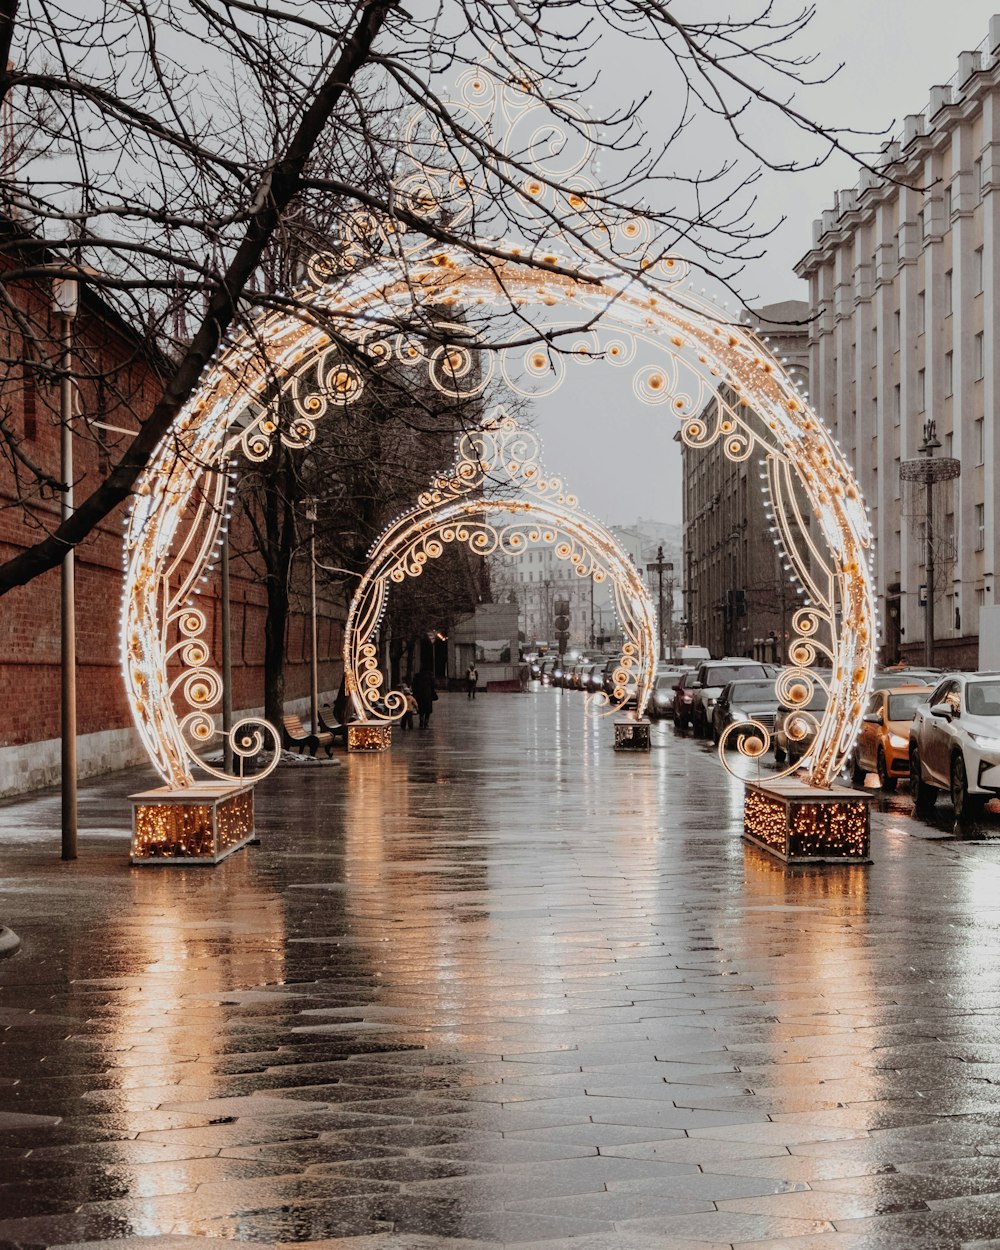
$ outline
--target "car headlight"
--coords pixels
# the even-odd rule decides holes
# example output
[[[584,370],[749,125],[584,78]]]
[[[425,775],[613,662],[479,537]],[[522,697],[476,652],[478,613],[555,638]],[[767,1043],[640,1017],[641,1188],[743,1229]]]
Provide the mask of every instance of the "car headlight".
[[[893,733],[888,734],[888,741],[891,746],[896,749],[903,749],[907,747],[908,743],[907,738],[901,736]]]
[[[970,737],[980,749],[991,751],[1000,751],[1000,737],[995,736],[981,735],[974,733],[970,733]]]

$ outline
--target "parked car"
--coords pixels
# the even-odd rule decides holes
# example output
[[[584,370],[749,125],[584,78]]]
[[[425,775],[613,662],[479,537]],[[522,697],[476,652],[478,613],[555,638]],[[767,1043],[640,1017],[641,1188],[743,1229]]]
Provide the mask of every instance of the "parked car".
[[[725,657],[720,660],[701,663],[697,671],[697,683],[693,688],[690,717],[695,737],[706,737],[710,733],[714,705],[723,687],[730,682],[742,678],[766,680],[771,674],[764,664],[741,657]]]
[[[685,673],[692,673],[694,669],[658,667],[648,707],[648,715],[652,720],[672,719],[674,715],[677,683]]]
[[[775,762],[782,765],[787,759],[794,761],[804,758],[815,735],[812,723],[813,718],[818,724],[827,709],[829,697],[827,690],[821,685],[817,684],[808,702],[794,707],[786,704],[780,705],[775,716],[772,740]],[[809,716],[800,716],[797,723],[796,716],[804,712]]]
[[[711,735],[714,743],[718,743],[728,727],[752,719],[768,730],[772,730],[779,703],[773,679],[762,680],[740,679],[726,684],[715,702],[713,710]],[[728,741],[733,745],[735,734]]]
[[[674,686],[675,699],[674,704],[674,729],[676,733],[684,733],[691,722],[691,710],[697,686],[697,670],[691,670],[682,674]]]
[[[1000,795],[1000,673],[957,673],[946,676],[916,708],[909,730],[909,770],[911,797],[916,811],[924,815],[932,809],[940,790],[949,790],[956,819],[961,822],[974,818],[988,799]]]
[[[899,777],[907,777],[909,770],[909,726],[918,704],[925,701],[933,688],[926,685],[898,685],[874,691],[871,696],[852,755],[851,770],[853,783],[857,786],[863,785],[866,775],[876,771],[883,791],[895,791]]]
[[[874,691],[907,685],[919,685],[932,687],[938,683],[942,676],[942,672],[923,668],[911,668],[900,667],[878,671],[874,674],[871,688]]]

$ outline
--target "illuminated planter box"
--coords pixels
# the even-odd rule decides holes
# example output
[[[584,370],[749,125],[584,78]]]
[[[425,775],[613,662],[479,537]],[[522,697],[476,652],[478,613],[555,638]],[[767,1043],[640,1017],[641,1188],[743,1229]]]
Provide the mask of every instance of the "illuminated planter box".
[[[841,788],[822,790],[792,778],[783,778],[764,784],[746,783],[744,815],[744,838],[787,863],[869,863],[871,792]]]
[[[349,723],[347,727],[347,748],[349,752],[380,752],[388,749],[391,744],[392,732],[391,724],[379,722],[358,722]]]
[[[626,719],[614,721],[615,736],[613,748],[617,751],[626,751],[649,752],[651,748],[651,723],[647,720],[630,720]]]
[[[180,790],[163,787],[130,796],[133,807],[133,830],[130,861],[134,864],[215,864],[250,841],[254,833],[253,785],[205,782]]]

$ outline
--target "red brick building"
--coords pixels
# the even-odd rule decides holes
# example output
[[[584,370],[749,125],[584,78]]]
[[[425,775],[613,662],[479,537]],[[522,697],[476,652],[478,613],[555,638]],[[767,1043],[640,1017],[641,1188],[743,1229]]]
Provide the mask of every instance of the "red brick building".
[[[59,385],[54,356],[38,359],[37,342],[52,344],[58,336],[46,283],[5,283],[5,293],[22,315],[20,323],[8,314],[0,332],[0,562],[35,542],[58,523],[60,494],[52,488],[38,492],[30,465],[60,479]],[[0,597],[0,796],[58,782],[60,757],[60,574],[55,569]],[[122,511],[108,517],[76,550],[79,769],[82,776],[143,761],[118,670],[122,559]],[[84,499],[122,451],[160,390],[155,367],[142,355],[142,343],[101,298],[83,288],[73,331],[77,401],[73,424],[75,498]],[[262,707],[265,587],[248,575],[245,563],[234,561],[231,580],[233,699],[236,710]],[[287,638],[286,699],[293,701],[309,696],[308,598],[293,603]],[[320,602],[320,691],[334,690],[339,680],[343,609],[338,603]],[[208,585],[200,603],[213,619],[208,639],[217,664],[221,653],[221,614],[216,583]],[[250,546],[234,529],[234,548]],[[0,256],[9,274],[11,259]]]

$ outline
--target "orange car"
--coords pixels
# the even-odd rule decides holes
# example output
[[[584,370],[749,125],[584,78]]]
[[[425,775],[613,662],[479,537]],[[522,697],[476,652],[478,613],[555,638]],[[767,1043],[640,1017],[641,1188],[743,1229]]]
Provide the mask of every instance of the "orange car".
[[[877,772],[883,791],[895,790],[899,777],[906,777],[909,771],[908,740],[909,725],[917,704],[925,700],[932,686],[911,684],[890,687],[873,692],[855,745],[852,760],[852,781],[857,786],[862,786],[868,773]]]

